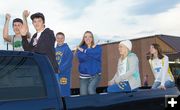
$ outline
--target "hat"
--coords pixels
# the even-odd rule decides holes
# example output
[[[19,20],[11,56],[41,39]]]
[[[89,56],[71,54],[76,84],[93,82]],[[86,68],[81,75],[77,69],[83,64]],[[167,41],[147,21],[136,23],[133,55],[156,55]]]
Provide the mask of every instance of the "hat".
[[[132,48],[132,44],[130,40],[124,40],[120,42],[119,45],[122,44],[126,46],[131,52]]]
[[[43,13],[38,12],[33,14],[32,14],[30,18],[31,18],[32,21],[34,18],[42,18],[43,22],[45,22],[45,18],[43,14]]]

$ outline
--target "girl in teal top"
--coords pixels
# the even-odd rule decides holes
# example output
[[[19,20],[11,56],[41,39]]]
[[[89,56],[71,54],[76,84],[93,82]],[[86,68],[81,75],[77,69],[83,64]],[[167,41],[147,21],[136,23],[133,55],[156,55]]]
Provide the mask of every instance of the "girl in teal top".
[[[108,84],[109,85],[107,91],[110,92],[130,91],[131,91],[141,86],[141,83],[139,71],[139,62],[138,58],[135,54],[131,52],[132,46],[132,44],[130,40],[126,40],[121,42],[120,42],[119,46],[119,50],[120,56],[118,63],[117,71],[112,79],[112,80],[109,81]]]

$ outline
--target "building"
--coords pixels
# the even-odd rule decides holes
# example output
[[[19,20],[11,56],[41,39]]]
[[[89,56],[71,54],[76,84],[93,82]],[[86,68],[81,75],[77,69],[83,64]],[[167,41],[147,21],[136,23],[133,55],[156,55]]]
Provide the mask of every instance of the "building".
[[[154,78],[150,68],[150,66],[147,59],[147,54],[149,50],[150,45],[153,43],[159,43],[162,48],[163,53],[168,55],[171,62],[175,63],[174,62],[176,59],[176,63],[179,63],[180,53],[180,37],[171,36],[167,35],[155,35],[151,36],[134,39],[131,39],[133,46],[133,47],[132,51],[136,53],[139,59],[139,63],[141,78],[142,85],[143,85],[143,81],[145,76],[148,75],[148,84],[151,85],[153,84]],[[110,81],[114,75],[115,74],[119,56],[118,49],[118,47],[119,41],[118,42],[108,43],[106,44],[102,44],[103,51],[102,54],[102,78],[100,86],[102,87],[106,87],[108,83],[109,79]],[[75,57],[73,61],[72,78],[72,87],[70,88],[79,88],[79,80],[78,65],[78,61],[76,57]],[[180,66],[176,66],[179,68],[180,68]]]

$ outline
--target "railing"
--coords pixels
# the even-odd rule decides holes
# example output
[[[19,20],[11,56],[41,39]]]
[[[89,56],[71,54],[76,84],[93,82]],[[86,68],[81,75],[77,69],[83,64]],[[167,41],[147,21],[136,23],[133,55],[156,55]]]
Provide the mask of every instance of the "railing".
[[[7,42],[6,46],[6,50],[9,50],[9,44]]]

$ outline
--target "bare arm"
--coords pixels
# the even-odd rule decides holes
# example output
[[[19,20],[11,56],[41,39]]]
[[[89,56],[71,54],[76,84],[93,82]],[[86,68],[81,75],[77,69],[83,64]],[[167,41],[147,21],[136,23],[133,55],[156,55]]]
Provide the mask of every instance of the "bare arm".
[[[11,18],[10,14],[6,14],[5,18],[5,22],[3,30],[3,39],[6,41],[11,42],[11,39],[9,35],[9,26],[10,16]]]
[[[29,39],[30,36],[29,29],[27,19],[28,15],[29,17],[30,12],[28,10],[24,10],[22,15],[23,17],[23,24],[20,30],[22,36],[26,36],[26,34]]]

